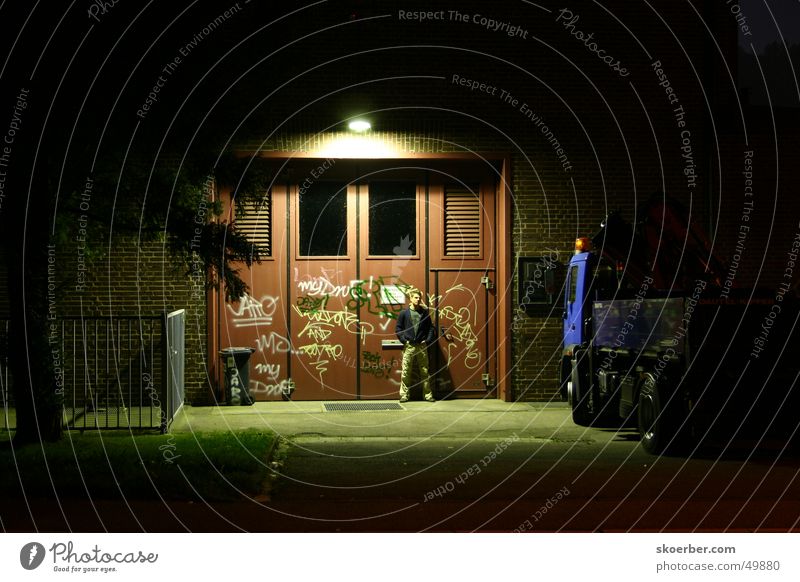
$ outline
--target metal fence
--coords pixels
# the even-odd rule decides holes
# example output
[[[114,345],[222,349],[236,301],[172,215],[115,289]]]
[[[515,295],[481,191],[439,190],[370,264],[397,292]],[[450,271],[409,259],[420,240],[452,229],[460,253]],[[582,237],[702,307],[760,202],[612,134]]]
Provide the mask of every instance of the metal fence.
[[[0,428],[7,429],[15,425],[14,419],[12,419],[13,404],[9,382],[8,361],[8,340],[9,320],[0,320],[0,402],[3,408],[2,415],[0,419]]]
[[[179,310],[162,316],[144,317],[66,317],[58,320],[57,327],[60,333],[54,364],[63,376],[64,387],[63,402],[64,427],[70,429],[158,429],[165,433],[184,401],[185,311]],[[13,381],[8,369],[9,321],[0,324],[3,350],[0,359],[0,372],[4,428],[15,429]]]
[[[185,366],[185,310],[181,309],[167,314],[164,317],[162,328],[165,332],[162,344],[164,348],[162,371],[164,375],[163,383],[166,400],[162,409],[162,431],[166,432],[175,416],[183,405],[185,398],[184,370]]]

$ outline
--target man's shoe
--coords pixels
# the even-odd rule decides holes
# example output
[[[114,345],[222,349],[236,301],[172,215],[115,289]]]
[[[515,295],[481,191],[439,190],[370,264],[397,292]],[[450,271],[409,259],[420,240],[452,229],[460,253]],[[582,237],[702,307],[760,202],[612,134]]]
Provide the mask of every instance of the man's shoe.
[[[408,402],[408,398],[404,396],[405,397],[400,397],[399,402],[402,403]]]
[[[430,402],[435,402],[435,398],[432,396],[426,396],[425,399],[425,401]]]

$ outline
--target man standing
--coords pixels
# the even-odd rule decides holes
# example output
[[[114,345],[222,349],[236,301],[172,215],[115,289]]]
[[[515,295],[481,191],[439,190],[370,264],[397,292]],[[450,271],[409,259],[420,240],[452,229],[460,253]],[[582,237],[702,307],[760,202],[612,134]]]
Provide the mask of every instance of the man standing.
[[[407,402],[409,397],[409,390],[415,365],[418,369],[419,379],[423,386],[423,393],[426,401],[433,402],[434,398],[430,385],[427,348],[434,340],[436,336],[430,317],[429,311],[421,302],[421,292],[415,288],[406,292],[410,302],[409,307],[399,313],[396,326],[396,334],[403,346],[401,382],[400,387],[400,402]]]

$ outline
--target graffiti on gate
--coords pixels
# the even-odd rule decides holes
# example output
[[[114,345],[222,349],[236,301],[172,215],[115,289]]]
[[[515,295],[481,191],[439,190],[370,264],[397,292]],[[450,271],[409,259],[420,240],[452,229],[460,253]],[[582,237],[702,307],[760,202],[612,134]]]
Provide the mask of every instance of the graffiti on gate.
[[[325,343],[333,332],[332,325],[316,322],[308,322],[303,330],[298,335],[298,337],[302,337],[306,336],[318,343],[320,342]]]
[[[268,383],[257,380],[251,379],[249,383],[251,387],[251,393],[255,395],[260,394],[270,396],[276,396],[288,393],[291,386],[291,380],[285,379],[276,382]]]
[[[342,345],[320,344],[309,344],[299,347],[299,353],[307,355],[311,358],[309,363],[317,370],[321,385],[324,385],[324,375],[327,371],[331,360],[341,359],[343,351]]]
[[[380,353],[376,353],[365,351],[362,353],[363,359],[361,367],[361,371],[377,378],[389,378],[393,370],[398,369],[399,365],[397,358],[392,357],[390,361],[382,360]]]
[[[295,312],[301,317],[310,321],[344,329],[346,332],[359,335],[363,344],[365,341],[366,337],[374,332],[374,327],[371,323],[359,321],[357,315],[346,310],[335,311],[326,309],[327,305],[327,298],[324,298],[322,303],[311,310],[304,304],[303,308],[299,304],[292,306]],[[300,303],[300,297],[297,302]],[[304,301],[308,298],[302,298]]]
[[[387,275],[375,276],[371,275],[368,279],[350,281],[348,285],[335,285],[328,280],[326,276],[313,277],[298,281],[298,291],[306,294],[298,296],[295,308],[302,314],[314,314],[324,311],[331,298],[347,298],[344,311],[355,312],[362,309],[371,314],[395,320],[406,303],[406,294],[412,286],[404,282],[397,275]]]
[[[455,341],[446,343],[447,359],[448,366],[452,363],[455,353],[463,345],[464,365],[469,369],[476,369],[481,363],[482,355],[478,347],[478,337],[474,330],[477,325],[477,301],[474,294],[462,285],[460,284],[447,290],[443,296],[436,297],[430,296],[431,304],[436,303],[437,307],[432,308],[439,316],[439,325],[447,328],[448,335]],[[451,305],[439,306],[444,299],[454,292],[464,292],[470,294],[471,298],[467,305],[456,308]]]
[[[322,275],[316,276],[309,275],[299,276],[299,269],[295,266],[294,273],[294,280],[297,285],[298,292],[311,297],[348,297],[350,290],[350,285],[334,283],[331,279],[339,280],[340,276],[340,272],[322,268]]]
[[[226,305],[228,311],[232,314],[231,322],[236,328],[264,325],[271,325],[279,298],[268,295],[263,295],[261,299],[257,299],[248,294],[244,294],[239,300],[238,308],[236,309],[230,304]]]
[[[321,297],[305,296],[298,297],[296,303],[298,312],[302,314],[311,313],[315,313],[321,310],[324,310],[330,298],[327,294]]]
[[[297,353],[310,357],[310,362],[315,368],[319,374],[320,382],[324,384],[324,375],[327,371],[331,362],[342,359],[344,352],[343,345],[329,342],[336,327],[341,327],[348,331],[353,329],[353,321],[341,315],[348,313],[330,311],[325,309],[327,297],[322,302],[309,309],[302,309],[297,306],[293,306],[297,313],[308,320],[303,330],[298,333],[298,339],[302,338],[311,342],[297,347]],[[355,326],[357,332],[357,320]]]
[[[274,331],[270,331],[269,334],[262,334],[255,339],[257,351],[261,353],[268,353],[272,354],[287,353],[291,351],[291,344],[290,340]]]
[[[340,360],[343,356],[343,348],[341,344],[335,344],[328,342],[333,332],[334,325],[326,322],[313,321],[309,321],[298,335],[298,338],[307,338],[311,343],[299,346],[297,352],[301,354],[308,356],[311,364],[315,367],[320,377],[320,381],[323,382],[323,374],[328,370],[328,366],[331,360]]]
[[[281,378],[281,364],[270,362],[276,356],[293,354],[311,367],[323,385],[333,366],[353,368],[364,374],[394,385],[399,385],[400,361],[381,350],[366,351],[366,339],[377,331],[384,335],[407,304],[407,294],[411,286],[403,281],[399,275],[379,275],[351,281],[343,286],[339,272],[325,269],[319,276],[301,278],[295,269],[295,280],[299,293],[290,309],[301,321],[290,336],[282,329],[261,329],[254,339],[261,361],[255,364],[251,386],[255,395],[284,395],[288,380]],[[446,341],[441,346],[448,367],[457,364],[473,371],[483,363],[483,357],[478,336],[480,307],[475,292],[460,283],[451,286],[442,294],[427,294],[427,303],[440,328],[446,328]],[[227,304],[228,319],[232,326],[243,328],[272,325],[278,309],[279,297],[267,294],[258,296],[244,294],[236,305]],[[343,347],[349,343],[343,340],[342,331],[357,336],[363,351]]]
[[[369,279],[352,281],[350,286],[349,299],[346,305],[348,310],[355,311],[363,307],[371,314],[392,319],[396,319],[406,303],[406,294],[412,286],[405,283],[397,276],[392,275],[375,277],[371,275]]]
[[[451,323],[448,327],[448,332],[457,342],[461,342],[464,347],[464,363],[467,368],[473,369],[479,366],[481,361],[481,354],[478,348],[478,338],[473,329],[470,319],[470,310],[466,307],[462,307],[457,309],[450,306],[438,309],[440,321]],[[448,364],[452,361],[453,357],[452,353],[455,346],[452,342],[447,344],[448,358]]]
[[[274,381],[278,380],[280,374],[281,366],[280,364],[268,364],[258,363],[254,366],[257,374],[265,374],[269,379]]]
[[[314,344],[301,345],[298,349],[299,352],[317,358],[317,360],[313,362],[322,373],[328,369],[323,367],[331,360],[323,360],[322,358],[338,359],[342,358],[343,352],[343,346],[340,344]]]

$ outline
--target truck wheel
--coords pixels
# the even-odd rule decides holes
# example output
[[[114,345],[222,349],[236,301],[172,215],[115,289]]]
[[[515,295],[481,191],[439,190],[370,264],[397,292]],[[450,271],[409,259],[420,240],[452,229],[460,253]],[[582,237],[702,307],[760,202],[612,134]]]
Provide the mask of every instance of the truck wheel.
[[[580,426],[590,426],[594,420],[594,405],[592,389],[592,384],[589,377],[589,366],[587,350],[583,349],[575,349],[570,364],[570,374],[567,386],[568,399],[572,412],[572,418],[574,423]]]
[[[570,357],[563,357],[561,362],[559,379],[560,383],[559,390],[562,401],[569,402],[570,400],[568,383],[571,381],[571,377],[572,363]]]
[[[570,404],[572,412],[572,418],[574,423],[580,426],[591,426],[594,419],[590,411],[590,403],[589,399],[590,395],[581,391],[580,384],[570,380],[567,384],[568,400]]]
[[[639,392],[638,401],[638,429],[642,446],[649,454],[660,454],[664,449],[669,437],[665,428],[666,420],[656,380],[651,373],[646,373]]]

